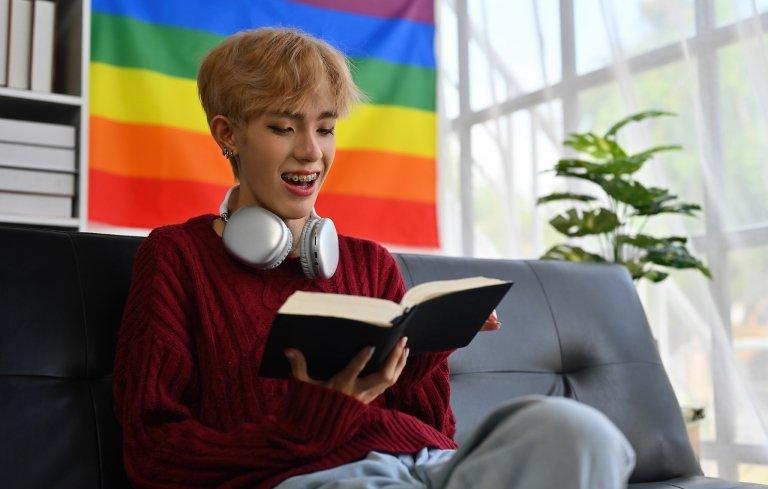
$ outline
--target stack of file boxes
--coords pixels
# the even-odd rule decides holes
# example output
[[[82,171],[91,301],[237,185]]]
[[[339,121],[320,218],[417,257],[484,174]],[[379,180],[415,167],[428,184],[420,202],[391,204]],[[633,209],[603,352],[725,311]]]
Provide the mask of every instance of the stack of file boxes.
[[[76,128],[70,125],[46,123],[0,118],[0,214],[48,217],[72,217],[74,198],[76,194]]]

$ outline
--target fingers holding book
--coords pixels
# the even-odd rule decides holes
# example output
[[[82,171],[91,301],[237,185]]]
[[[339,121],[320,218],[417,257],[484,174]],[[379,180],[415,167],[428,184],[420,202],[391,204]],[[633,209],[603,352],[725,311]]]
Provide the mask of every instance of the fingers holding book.
[[[371,347],[363,348],[349,363],[345,368],[327,381],[321,381],[310,378],[307,372],[307,366],[305,358],[301,351],[289,348],[285,350],[285,354],[290,364],[293,376],[299,380],[317,385],[321,385],[341,392],[357,399],[367,404],[377,397],[397,381],[407,361],[409,350],[406,346],[407,338],[403,337],[391,351],[384,364],[379,371],[361,378],[359,376],[372,356],[375,348]]]
[[[485,322],[480,329],[480,331],[493,331],[501,329],[501,323],[498,319],[497,313],[495,308],[489,317]]]

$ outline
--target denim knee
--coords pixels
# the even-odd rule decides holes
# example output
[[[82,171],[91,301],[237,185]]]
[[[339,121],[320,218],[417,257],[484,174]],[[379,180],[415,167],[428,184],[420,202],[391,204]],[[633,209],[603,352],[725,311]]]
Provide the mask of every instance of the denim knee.
[[[569,398],[541,396],[538,400],[525,408],[526,422],[536,426],[539,431],[546,437],[571,447],[581,452],[588,451],[600,456],[605,455],[609,456],[621,453],[628,464],[634,464],[636,455],[631,445],[624,435],[605,414],[588,405]]]

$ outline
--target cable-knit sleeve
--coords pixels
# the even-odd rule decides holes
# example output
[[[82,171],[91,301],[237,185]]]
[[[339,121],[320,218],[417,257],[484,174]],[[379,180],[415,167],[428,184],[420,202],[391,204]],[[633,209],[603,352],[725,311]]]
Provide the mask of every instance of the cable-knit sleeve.
[[[361,424],[368,405],[335,390],[299,381],[290,381],[285,401],[293,408],[265,414],[255,422],[244,423],[228,431],[217,430],[196,418],[194,403],[198,364],[195,357],[191,334],[193,299],[189,291],[190,277],[187,269],[180,261],[179,244],[156,229],[141,244],[136,254],[131,282],[118,335],[113,373],[114,412],[123,432],[123,462],[130,480],[136,488],[234,487],[236,478],[245,475],[266,478],[276,472],[319,457],[350,439]]]
[[[388,407],[413,415],[453,439],[455,432],[455,418],[450,403],[450,371],[447,358],[455,349],[441,351],[429,352],[409,356],[406,365],[396,383],[384,392],[384,396]],[[380,270],[379,281],[380,297],[399,303],[405,293],[406,289],[402,275],[395,259],[384,247],[379,247]]]

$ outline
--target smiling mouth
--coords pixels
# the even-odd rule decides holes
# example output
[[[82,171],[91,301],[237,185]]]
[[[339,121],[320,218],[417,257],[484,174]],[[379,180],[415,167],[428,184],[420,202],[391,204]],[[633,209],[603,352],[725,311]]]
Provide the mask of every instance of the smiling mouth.
[[[319,180],[319,172],[308,175],[298,175],[294,174],[286,173],[281,174],[281,178],[286,182],[291,185],[300,188],[307,189],[313,186],[315,182]]]

